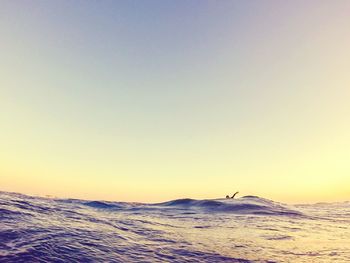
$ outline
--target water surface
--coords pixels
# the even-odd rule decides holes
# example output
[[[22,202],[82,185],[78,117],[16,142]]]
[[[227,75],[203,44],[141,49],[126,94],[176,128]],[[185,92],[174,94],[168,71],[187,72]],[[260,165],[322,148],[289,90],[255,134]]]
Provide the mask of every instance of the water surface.
[[[34,197],[14,193],[0,192],[0,262],[350,262],[350,203],[322,203],[311,205],[287,205],[254,196],[248,196],[236,199],[194,200],[190,199],[182,199],[156,204],[91,201],[72,199],[58,199]]]

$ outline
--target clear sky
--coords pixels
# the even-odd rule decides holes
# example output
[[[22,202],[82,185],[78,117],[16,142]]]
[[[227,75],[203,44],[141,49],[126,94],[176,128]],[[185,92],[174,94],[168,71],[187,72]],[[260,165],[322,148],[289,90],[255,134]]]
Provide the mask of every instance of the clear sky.
[[[190,1],[25,1],[1,0],[0,5],[0,190],[42,195],[96,199],[150,202],[186,197],[197,198],[218,198],[239,190],[242,195],[251,194],[286,202],[304,202],[346,200],[350,198],[350,1],[242,1]]]

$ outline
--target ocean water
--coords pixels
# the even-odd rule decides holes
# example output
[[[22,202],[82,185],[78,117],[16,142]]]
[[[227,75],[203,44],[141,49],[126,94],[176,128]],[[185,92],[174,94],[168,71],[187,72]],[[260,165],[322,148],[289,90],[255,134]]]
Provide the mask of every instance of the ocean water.
[[[58,199],[34,197],[14,193],[0,192],[0,262],[350,262],[350,203],[322,203],[311,205],[288,205],[253,196],[247,196],[235,199],[195,200],[183,199],[155,204],[91,201],[72,199]]]

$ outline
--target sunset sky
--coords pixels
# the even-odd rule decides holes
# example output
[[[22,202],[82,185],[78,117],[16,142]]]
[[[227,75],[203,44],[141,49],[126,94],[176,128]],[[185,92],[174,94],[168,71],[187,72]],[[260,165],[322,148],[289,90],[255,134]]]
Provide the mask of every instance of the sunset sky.
[[[25,1],[1,0],[0,5],[0,190],[51,196],[127,201],[154,202],[186,197],[195,198],[219,198],[239,190],[241,195],[256,195],[283,202],[350,201],[350,1],[259,1],[192,1]]]

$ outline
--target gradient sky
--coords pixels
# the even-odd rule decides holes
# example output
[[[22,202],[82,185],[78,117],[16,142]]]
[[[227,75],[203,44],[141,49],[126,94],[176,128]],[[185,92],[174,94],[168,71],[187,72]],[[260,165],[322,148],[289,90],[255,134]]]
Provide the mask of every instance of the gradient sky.
[[[350,1],[188,1],[25,1],[1,0],[0,5],[0,190],[20,192],[30,194],[96,199],[150,202],[186,197],[197,198],[218,198],[238,190],[243,195],[251,194],[286,202],[304,202],[346,200],[350,198]]]

